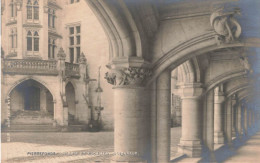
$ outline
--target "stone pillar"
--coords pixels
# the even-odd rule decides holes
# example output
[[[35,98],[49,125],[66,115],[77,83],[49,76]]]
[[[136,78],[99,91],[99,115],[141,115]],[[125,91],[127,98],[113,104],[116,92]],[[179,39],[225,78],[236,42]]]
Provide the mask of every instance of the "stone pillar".
[[[127,68],[118,68],[112,69],[108,72],[106,74],[105,78],[110,84],[114,85],[114,148],[115,156],[111,159],[116,162],[146,162],[150,160],[151,143],[150,142],[150,95],[148,90],[144,86],[144,82],[147,76],[150,76],[150,71],[144,68],[131,67]]]
[[[157,162],[169,162],[170,160],[170,124],[171,124],[170,120],[171,98],[170,100],[171,94],[171,72],[169,71],[164,71],[157,79]]]
[[[65,84],[66,80],[65,71],[65,61],[66,55],[63,49],[61,47],[57,55],[58,59],[57,66],[57,68],[59,72],[58,80],[59,88],[60,89],[57,96],[56,96],[57,98],[55,110],[55,120],[57,120],[58,124],[62,126],[68,126],[68,106],[65,94]]]
[[[247,137],[248,133],[248,120],[247,116],[248,118],[247,113],[247,106],[244,106],[244,123],[243,130],[244,128],[244,133]]]
[[[231,105],[232,109],[232,137],[235,137],[236,135],[236,101],[235,96],[232,96],[232,102],[231,103],[232,107]]]
[[[211,90],[207,93],[207,99],[206,120],[207,124],[206,125],[206,145],[211,155],[211,158],[214,159],[214,92],[215,91]]]
[[[151,162],[157,162],[157,94],[156,85],[156,81],[152,83],[151,86],[150,91],[151,89]]]
[[[47,112],[47,95],[46,94],[47,90],[45,88],[41,88],[40,93],[40,110],[46,112]]]
[[[242,113],[241,104],[240,102],[237,106],[237,133],[239,137],[242,135]]]
[[[87,61],[85,57],[84,53],[81,53],[79,60],[79,68],[80,78],[77,82],[77,86],[75,94],[76,100],[77,101],[76,108],[76,116],[75,118],[80,121],[83,122],[87,123],[89,120],[90,115],[89,114],[89,110],[88,105],[84,97],[85,95],[86,99],[88,95],[86,83],[90,81],[90,79],[87,79],[86,69],[87,63]]]
[[[214,143],[217,144],[224,144],[224,133],[223,135],[224,129],[223,121],[224,119],[224,107],[223,103],[225,99],[225,98],[222,86],[219,86],[214,89]]]
[[[181,153],[188,155],[190,157],[200,157],[201,155],[202,147],[201,143],[202,135],[202,127],[203,125],[201,120],[202,118],[202,114],[203,112],[201,104],[201,96],[203,92],[203,88],[201,88],[201,83],[190,83],[188,84],[180,85],[179,92],[182,99],[182,134],[179,145],[178,146],[178,152]]]
[[[227,116],[226,121],[227,119],[226,124],[226,133],[227,143],[230,148],[232,145],[232,127],[233,129],[232,122],[232,101],[230,96],[226,101],[227,105],[226,106],[226,118]]]
[[[251,114],[251,109],[249,109],[247,110],[248,114],[248,126],[250,129],[252,125]]]

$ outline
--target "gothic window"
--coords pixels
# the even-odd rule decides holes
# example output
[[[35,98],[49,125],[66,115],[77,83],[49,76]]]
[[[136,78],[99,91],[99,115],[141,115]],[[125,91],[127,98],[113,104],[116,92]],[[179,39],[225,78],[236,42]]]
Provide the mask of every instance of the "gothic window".
[[[39,51],[39,35],[37,31],[28,31],[27,34],[27,51],[31,51],[32,53],[32,51],[37,52]]]
[[[55,10],[51,9],[48,9],[48,26],[52,28],[55,28],[55,24],[56,16]]]
[[[56,44],[56,40],[54,39],[50,39],[49,37],[48,42],[48,58],[50,59],[54,59],[55,57]]]
[[[11,0],[10,5],[11,18],[12,17],[16,17],[17,16],[17,12],[16,5],[14,2],[14,0]]]
[[[38,0],[28,0],[27,3],[27,19],[30,20],[39,20],[39,5]]]
[[[17,48],[17,33],[16,29],[11,29],[10,37],[11,43],[11,48],[13,49]]]
[[[81,34],[81,29],[80,25],[75,26],[69,27],[69,50],[70,62],[73,63],[78,63],[80,55],[81,47],[80,48],[81,41],[81,37],[80,32]]]

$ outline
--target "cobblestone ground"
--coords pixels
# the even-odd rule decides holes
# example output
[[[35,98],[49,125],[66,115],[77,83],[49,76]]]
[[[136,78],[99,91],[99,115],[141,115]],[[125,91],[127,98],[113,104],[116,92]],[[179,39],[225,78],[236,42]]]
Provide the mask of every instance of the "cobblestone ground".
[[[66,132],[61,133],[55,132],[44,133],[18,132],[20,133],[10,132],[10,142],[7,142],[7,133],[2,133],[2,162],[6,163],[17,162],[49,163],[64,162],[74,163],[89,162],[109,162],[113,154],[113,132],[104,132],[92,133],[88,132],[72,133],[64,133]],[[175,154],[177,150],[177,145],[179,141],[180,135],[180,128],[172,128],[171,155]]]

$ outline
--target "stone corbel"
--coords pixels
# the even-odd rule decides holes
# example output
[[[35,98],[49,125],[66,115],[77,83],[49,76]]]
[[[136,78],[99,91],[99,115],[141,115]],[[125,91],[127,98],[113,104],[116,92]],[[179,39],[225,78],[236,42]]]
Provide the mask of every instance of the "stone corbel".
[[[152,75],[152,71],[150,69],[142,67],[130,67],[126,68],[119,68],[111,69],[110,67],[110,71],[105,74],[105,78],[107,81],[109,83],[115,86],[144,86],[147,79]]]
[[[44,6],[43,9],[44,9],[44,13],[48,13],[49,7],[48,6]]]
[[[221,9],[218,9],[211,14],[210,21],[211,25],[216,33],[218,34],[217,40],[218,42],[218,44],[225,43],[230,43],[237,40],[240,36],[242,31],[240,24],[238,22],[234,17],[234,15],[240,14],[240,10],[238,9],[234,9],[233,11],[229,12],[224,12],[224,8],[219,8]]]

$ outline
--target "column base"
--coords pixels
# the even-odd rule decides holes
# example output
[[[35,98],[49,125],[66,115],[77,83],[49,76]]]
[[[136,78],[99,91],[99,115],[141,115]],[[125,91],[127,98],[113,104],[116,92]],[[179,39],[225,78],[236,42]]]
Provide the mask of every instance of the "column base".
[[[224,137],[223,133],[214,133],[214,144],[224,144]]]
[[[179,145],[178,143],[178,153],[185,154],[189,157],[201,157],[202,150],[202,146],[200,140],[181,140]]]

